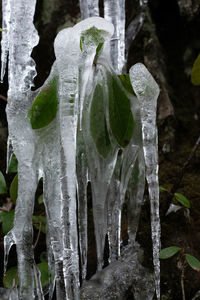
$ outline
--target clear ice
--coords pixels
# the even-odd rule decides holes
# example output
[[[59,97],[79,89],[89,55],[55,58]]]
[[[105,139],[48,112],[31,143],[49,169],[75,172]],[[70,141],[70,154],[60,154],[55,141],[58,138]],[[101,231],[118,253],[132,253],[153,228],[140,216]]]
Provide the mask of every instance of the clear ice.
[[[79,2],[81,14],[82,19],[84,19],[95,16],[99,16],[99,0],[79,0]]]
[[[141,63],[133,66],[130,71],[130,78],[137,97],[124,90],[131,103],[131,109],[135,122],[134,133],[128,145],[122,150],[114,138],[109,123],[109,77],[113,77],[123,89],[116,73],[121,73],[125,63],[125,0],[104,1],[104,18],[94,17],[82,21],[73,27],[64,29],[57,35],[54,45],[56,59],[49,75],[43,86],[36,91],[30,91],[36,74],[35,64],[31,56],[32,49],[37,45],[39,39],[33,24],[36,0],[3,0],[3,22],[2,51],[1,79],[3,79],[8,56],[9,84],[7,113],[9,132],[9,143],[18,160],[18,196],[15,212],[14,228],[5,236],[5,268],[11,246],[16,243],[18,262],[19,291],[13,290],[9,299],[45,299],[41,289],[40,277],[34,261],[32,218],[37,184],[41,177],[43,178],[44,201],[47,221],[46,239],[50,277],[49,296],[51,300],[55,286],[57,300],[80,300],[80,276],[84,283],[81,292],[83,299],[90,299],[88,289],[97,289],[93,281],[87,285],[86,277],[87,271],[88,233],[87,185],[91,183],[98,270],[96,276],[101,279],[103,290],[99,297],[108,297],[106,287],[112,295],[117,267],[119,276],[123,274],[123,283],[131,281],[132,276],[126,277],[132,266],[139,270],[135,273],[136,279],[135,298],[140,299],[152,299],[154,287],[147,270],[140,265],[137,255],[138,248],[135,240],[143,197],[146,177],[148,183],[151,206],[151,217],[156,290],[159,300],[159,261],[160,235],[158,181],[157,135],[156,126],[156,103],[159,91],[158,87],[151,75]],[[33,130],[28,115],[34,99],[56,78],[57,82],[58,110],[55,118],[44,128]],[[111,146],[104,155],[100,154],[91,133],[91,115],[94,108],[92,100],[97,95],[102,101],[96,104],[102,112],[101,119],[104,120]],[[121,217],[125,194],[127,199],[129,245],[126,251],[121,251]],[[98,1],[80,0],[82,19],[99,15]],[[106,234],[109,242],[110,265],[102,271]],[[149,289],[140,293],[144,278],[149,284]],[[94,38],[90,30],[94,30],[99,39]],[[122,290],[118,289],[118,295],[126,288],[125,284]],[[101,49],[97,50],[101,40]],[[34,277],[37,284],[34,289]],[[108,284],[104,284],[106,277]],[[110,53],[113,65],[110,62]]]
[[[114,25],[114,33],[111,40],[111,52],[112,54],[111,59],[113,67],[116,73],[121,74],[124,66],[125,64],[125,0],[104,0],[104,18],[110,22]]]
[[[130,77],[133,88],[140,102],[140,108],[142,124],[142,129],[143,147],[146,170],[146,177],[148,185],[149,194],[151,207],[151,229],[152,233],[153,253],[153,260],[155,271],[155,278],[157,298],[160,299],[160,263],[159,259],[160,245],[160,230],[159,207],[159,194],[158,171],[158,146],[157,139],[158,141],[156,122],[156,114],[157,100],[159,93],[159,88],[152,76],[143,64],[139,63],[130,68]]]

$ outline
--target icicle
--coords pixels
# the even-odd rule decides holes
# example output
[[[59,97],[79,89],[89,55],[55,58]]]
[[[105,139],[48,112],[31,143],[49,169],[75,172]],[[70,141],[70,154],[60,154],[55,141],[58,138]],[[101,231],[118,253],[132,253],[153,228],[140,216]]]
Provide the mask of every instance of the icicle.
[[[5,275],[7,267],[9,253],[12,246],[13,245],[15,244],[15,240],[12,232],[11,230],[4,238],[4,275]]]
[[[87,158],[89,167],[89,175],[91,182],[92,192],[93,208],[93,212],[95,232],[96,243],[97,253],[98,267],[99,271],[103,265],[103,256],[104,250],[105,238],[107,231],[107,203],[106,201],[108,189],[115,165],[117,156],[117,145],[113,143],[109,153],[104,157],[99,154],[93,139],[90,133],[90,124],[91,102],[95,88],[97,83],[101,85],[101,90],[104,95],[98,94],[101,100],[105,101],[105,103],[108,103],[108,92],[106,86],[107,86],[105,72],[106,74],[104,67],[99,63],[96,68],[95,77],[91,73],[90,80],[88,86],[89,87],[93,86],[93,90],[88,89],[87,92],[85,104],[85,109],[83,117],[84,131],[83,131],[86,147]]]
[[[131,22],[128,26],[126,30],[126,37],[125,41],[126,49],[126,60],[129,52],[129,49],[133,40],[135,39],[141,28],[144,22],[146,13],[147,3],[148,5],[148,0],[140,0],[140,10],[138,14]]]
[[[10,137],[8,137],[7,144],[7,154],[6,169],[6,173],[8,173],[9,166],[13,155],[14,154],[12,145],[12,141],[11,141]]]
[[[79,0],[80,7],[81,13],[82,20],[83,19],[85,19],[89,17],[99,16],[99,0]]]
[[[140,102],[141,110],[142,130],[144,155],[146,167],[146,177],[148,184],[149,194],[151,206],[151,224],[152,232],[153,254],[153,259],[155,271],[155,278],[156,290],[157,298],[160,299],[160,263],[159,259],[160,243],[160,230],[159,207],[159,195],[158,172],[158,153],[157,138],[156,115],[157,98],[159,94],[159,88],[152,76],[143,64],[138,63],[130,69],[130,76],[132,85],[135,92]]]
[[[10,5],[11,0],[2,0],[2,26],[3,32],[2,30],[1,49],[1,82],[3,82],[4,75],[5,75],[7,60],[9,49],[9,39],[10,23],[10,19],[11,9]]]
[[[9,87],[8,98],[13,101],[15,100],[15,95],[17,99],[20,92],[27,91],[33,84],[33,79],[36,74],[35,68],[35,64],[31,56],[30,58],[33,47],[36,46],[39,40],[36,30],[33,24],[33,19],[35,10],[36,0],[23,0],[17,1],[11,0],[10,3],[11,12],[10,17],[9,45]]]
[[[9,129],[9,137],[12,142],[13,150],[18,160],[18,197],[15,210],[15,216],[14,227],[10,233],[5,237],[5,242],[9,243],[11,234],[13,237],[12,243],[15,242],[17,247],[19,283],[19,297],[23,299],[33,299],[34,295],[33,262],[32,229],[32,215],[34,204],[34,197],[37,184],[37,179],[35,166],[32,162],[34,151],[34,135],[31,129],[29,121],[26,116],[27,114],[28,105],[33,99],[30,92],[26,92],[32,85],[33,78],[36,73],[34,63],[30,56],[33,48],[38,42],[38,37],[33,24],[33,20],[36,1],[28,0],[16,1],[12,0],[8,2],[10,6],[10,14],[8,14],[8,6],[4,13],[4,20],[5,24],[9,25],[6,41],[3,46],[7,47],[3,50],[4,56],[4,62],[9,48],[8,78],[9,78],[8,104],[6,109]]]
[[[62,205],[61,209],[62,227],[63,253],[63,271],[66,293],[66,299],[71,299],[73,294],[74,299],[78,299],[79,295],[79,270],[78,247],[76,208],[76,191],[77,187],[76,178],[76,135],[78,118],[77,114],[78,90],[78,70],[80,50],[80,39],[74,28],[69,28],[60,32],[56,38],[55,43],[55,51],[57,66],[59,74],[59,114],[61,145],[61,159],[62,163],[61,168],[61,201]],[[65,52],[67,48],[69,52]]]
[[[109,253],[109,262],[113,262],[114,261],[120,256],[120,243],[121,221],[121,206],[120,199],[120,173],[122,161],[122,154],[118,153],[117,161],[115,167],[112,178],[110,182],[109,189],[107,195],[108,208],[107,212],[108,224],[107,233],[108,231]]]
[[[87,218],[88,220],[87,211],[88,207],[87,206],[87,195],[88,173],[88,169],[84,143],[82,135],[82,131],[78,131],[77,142],[77,169],[78,195],[78,214],[79,236],[80,257],[82,276],[82,280],[85,280],[87,271],[87,261],[88,241],[88,232],[87,234],[88,229]]]
[[[135,241],[138,227],[141,208],[142,202],[143,204],[143,200],[145,185],[145,165],[144,158],[143,149],[140,148],[138,157],[131,176],[128,188],[128,227],[129,243],[133,245],[135,244]]]
[[[113,24],[115,29],[114,33],[111,40],[111,58],[114,69],[117,73],[121,74],[123,68],[125,64],[125,1],[123,0],[105,0],[104,3],[104,18]]]
[[[44,300],[44,297],[42,287],[40,277],[41,279],[41,273],[39,269],[36,264],[35,262],[34,265],[34,276],[36,284],[36,291],[38,299],[43,300]]]
[[[110,251],[110,261],[116,260],[120,255],[121,220],[122,206],[124,201],[125,195],[130,177],[138,154],[138,145],[130,144],[124,151],[124,153],[118,156],[117,162],[115,168],[115,169],[110,185],[108,193],[108,231]]]

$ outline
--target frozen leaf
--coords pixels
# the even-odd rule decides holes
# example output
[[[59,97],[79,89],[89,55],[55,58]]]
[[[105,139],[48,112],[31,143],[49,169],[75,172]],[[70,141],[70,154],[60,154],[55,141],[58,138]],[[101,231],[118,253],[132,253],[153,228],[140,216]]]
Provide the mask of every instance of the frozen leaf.
[[[43,203],[43,194],[41,194],[38,198],[38,203],[41,204]]]
[[[49,85],[42,90],[36,98],[33,103],[32,107],[29,111],[29,115],[31,124],[33,129],[37,129],[42,128],[46,126],[55,118],[57,110],[58,103],[57,88],[57,78],[55,78],[51,81],[50,81]]]
[[[34,227],[38,230],[40,230],[44,233],[46,233],[46,218],[43,216],[33,216],[32,219]]]
[[[198,85],[196,86],[200,85],[200,54],[199,54],[193,65],[191,76],[191,81],[193,85]]]
[[[166,213],[166,216],[173,212],[175,213],[176,212],[181,209],[181,206],[180,205],[176,205],[172,203],[171,203]]]
[[[100,52],[104,44],[103,42],[102,42],[98,44],[96,51],[95,59],[97,59]]]
[[[41,276],[41,282],[42,286],[46,286],[49,285],[49,275],[48,264],[47,262],[44,262],[37,264],[38,269],[40,270]]]
[[[17,173],[18,169],[18,161],[15,155],[13,154],[9,165],[8,172],[11,173]]]
[[[18,279],[17,266],[15,266],[10,268],[9,268],[6,273],[4,277],[3,278],[3,284],[5,288],[12,288],[13,286],[14,281],[16,286],[18,285]]]
[[[98,46],[101,44],[103,45],[104,41],[105,41],[103,35],[106,33],[102,30],[98,29],[94,26],[90,28],[89,29],[82,32],[80,40],[80,47],[81,51],[83,51],[85,46],[86,47],[96,44],[95,45],[100,48],[99,50],[99,52],[102,46]],[[96,54],[98,54],[97,51]]]
[[[134,95],[135,95],[135,94],[132,87],[129,74],[122,74],[117,76],[119,77],[119,78],[124,88],[130,93]]]
[[[198,259],[191,255],[187,254],[185,254],[186,260],[191,267],[195,270],[199,272],[200,272],[200,261]]]
[[[175,193],[174,195],[177,201],[181,203],[181,204],[187,208],[190,208],[190,203],[188,199],[183,195],[180,193]]]
[[[90,126],[91,134],[92,136],[98,151],[105,159],[109,153],[111,149],[111,145],[108,133],[106,122],[104,105],[103,100],[103,87],[99,84],[97,84],[94,91],[93,98],[91,106],[90,122]]]
[[[6,182],[4,176],[0,170],[0,194],[6,194],[7,193],[7,189]]]
[[[10,191],[9,189],[10,195],[10,197],[15,204],[17,199],[18,193],[18,174],[16,174],[10,186]]]
[[[2,223],[2,229],[5,236],[12,228],[14,223],[14,210],[12,210],[8,212],[1,212],[0,215],[0,220]]]
[[[160,259],[167,259],[171,257],[181,250],[183,249],[175,246],[172,246],[170,247],[165,248],[160,251]]]
[[[126,93],[117,76],[115,76],[107,71],[108,82],[109,96],[109,114],[110,126],[113,134],[118,144],[123,148],[127,146],[132,138],[135,124],[131,110],[130,100]]]

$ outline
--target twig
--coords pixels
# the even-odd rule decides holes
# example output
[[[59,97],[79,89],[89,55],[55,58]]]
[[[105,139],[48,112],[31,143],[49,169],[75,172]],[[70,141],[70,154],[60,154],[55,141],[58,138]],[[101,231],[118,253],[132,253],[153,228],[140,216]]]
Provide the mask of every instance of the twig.
[[[178,181],[173,187],[171,191],[172,194],[177,190],[183,178],[186,167],[187,168],[195,154],[200,144],[200,136],[199,136],[188,158],[183,165],[183,166],[180,173]]]
[[[39,222],[40,226],[39,229],[35,243],[33,247],[35,249],[38,243],[41,231],[42,223],[43,222]]]
[[[36,276],[37,284],[39,290],[40,296],[41,298],[39,299],[43,299],[43,293],[40,280],[40,274],[36,263],[34,260],[35,272]]]
[[[184,270],[184,265],[183,263],[181,270],[181,287],[183,300],[187,299],[185,297],[184,282],[184,272],[185,268]]]
[[[7,103],[8,101],[8,100],[5,96],[1,95],[0,94],[0,99],[1,99]]]
[[[4,212],[8,212],[8,210],[2,207],[0,207],[0,211]]]

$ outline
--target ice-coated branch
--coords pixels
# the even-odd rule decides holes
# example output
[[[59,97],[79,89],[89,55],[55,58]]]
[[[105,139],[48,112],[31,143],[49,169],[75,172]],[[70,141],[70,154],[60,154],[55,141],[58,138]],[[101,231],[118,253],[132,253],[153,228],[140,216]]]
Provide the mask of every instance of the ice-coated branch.
[[[159,93],[159,88],[157,84],[152,76],[143,64],[139,63],[130,68],[130,77],[133,88],[140,102],[141,114],[142,128],[143,144],[144,156],[146,168],[146,178],[148,183],[148,187],[151,207],[151,228],[152,232],[153,254],[153,259],[155,271],[155,279],[157,298],[160,299],[160,264],[159,260],[160,242],[160,230],[159,207],[159,194],[158,171],[158,147],[157,143],[158,137],[157,138],[156,115],[157,100]]]
[[[81,13],[81,18],[84,19],[89,18],[87,17],[99,16],[99,0],[79,0],[80,9]]]

